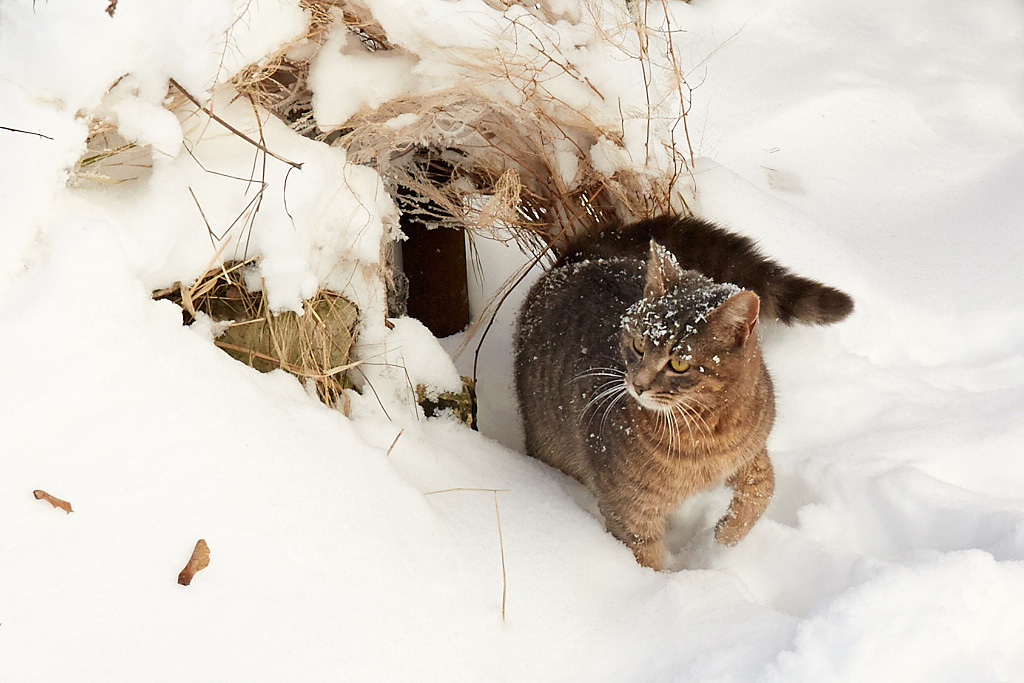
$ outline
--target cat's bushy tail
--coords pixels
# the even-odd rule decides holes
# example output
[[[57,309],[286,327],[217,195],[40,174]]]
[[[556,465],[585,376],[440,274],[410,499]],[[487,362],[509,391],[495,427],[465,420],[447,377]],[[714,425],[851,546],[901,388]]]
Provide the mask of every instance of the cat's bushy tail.
[[[798,275],[764,255],[753,240],[697,218],[665,216],[624,225],[608,225],[574,239],[563,251],[559,259],[560,264],[593,258],[630,257],[646,258],[651,238],[673,252],[682,268],[695,270],[718,282],[729,282],[756,293],[761,299],[761,317],[786,323],[830,324],[846,318],[855,307],[852,298],[840,290]]]

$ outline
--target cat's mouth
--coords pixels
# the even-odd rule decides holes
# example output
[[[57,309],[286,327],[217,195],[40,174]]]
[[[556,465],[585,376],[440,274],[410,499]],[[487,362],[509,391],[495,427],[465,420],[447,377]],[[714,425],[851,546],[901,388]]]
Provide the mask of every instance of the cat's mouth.
[[[671,404],[651,394],[651,392],[638,393],[630,382],[626,382],[626,387],[627,391],[642,408],[665,413],[672,413],[672,408]]]

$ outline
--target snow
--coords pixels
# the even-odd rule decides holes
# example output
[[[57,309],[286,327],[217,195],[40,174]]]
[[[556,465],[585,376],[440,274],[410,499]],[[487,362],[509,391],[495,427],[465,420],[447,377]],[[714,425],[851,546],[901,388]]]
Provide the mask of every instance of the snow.
[[[340,126],[362,107],[376,107],[415,88],[415,82],[412,72],[417,62],[404,54],[380,54],[366,53],[356,38],[344,30],[338,30],[328,40],[310,67],[309,85],[314,92],[313,103],[315,117],[324,129]],[[344,80],[338,80],[338,74],[344,74]]]
[[[523,455],[511,387],[511,319],[533,273],[504,305],[479,354],[480,434],[450,419],[425,420],[410,399],[410,382],[450,389],[472,366],[477,337],[452,365],[415,320],[385,321],[379,245],[396,225],[396,212],[377,173],[263,115],[258,127],[250,103],[210,89],[302,33],[306,15],[296,0],[121,2],[111,18],[103,0],[0,1],[0,124],[53,138],[0,130],[0,382],[3,404],[0,497],[0,676],[5,680],[283,680],[1014,680],[1024,678],[1021,603],[1024,599],[1024,306],[1021,302],[1024,201],[1024,10],[1015,0],[993,0],[965,11],[962,4],[737,0],[651,3],[651,22],[670,12],[678,56],[696,86],[689,121],[697,154],[695,210],[759,240],[767,252],[798,272],[847,289],[858,303],[852,318],[832,328],[768,327],[761,332],[778,399],[778,419],[769,443],[778,478],[775,500],[747,539],[733,549],[715,545],[710,530],[729,500],[723,489],[689,500],[673,518],[671,572],[652,573],[603,529],[589,497],[572,481]],[[261,210],[229,230],[225,255],[262,254],[264,285],[275,310],[297,309],[319,284],[344,292],[364,311],[358,350],[367,375],[349,418],[320,404],[290,374],[257,374],[214,347],[208,322],[183,328],[178,307],[149,297],[153,289],[193,280],[215,260],[210,230],[221,235],[253,200],[263,182]],[[494,48],[502,14],[483,0],[365,2],[414,67],[346,59],[340,50],[317,63],[317,97],[343,114],[405,89],[423,91],[465,73],[467,53]],[[508,16],[560,45],[608,101],[563,75],[544,83],[604,121],[646,112],[639,68],[606,40],[635,49],[620,3],[594,3],[595,13],[561,0],[541,3],[563,21],[548,26],[521,7]],[[153,172],[143,181],[118,185],[68,181],[94,115],[114,118],[127,138],[153,146]],[[512,246],[476,240],[485,273],[470,293],[474,310],[527,259]],[[302,170],[270,158],[188,106],[171,115],[164,106],[167,78]],[[646,155],[647,129],[627,120],[624,145],[598,140],[602,169],[628,168]],[[211,545],[211,563],[185,588],[174,582],[199,537]],[[35,488],[71,501],[70,515],[32,497]],[[576,159],[560,142],[561,181],[573,181]],[[499,48],[513,55],[510,31]]]

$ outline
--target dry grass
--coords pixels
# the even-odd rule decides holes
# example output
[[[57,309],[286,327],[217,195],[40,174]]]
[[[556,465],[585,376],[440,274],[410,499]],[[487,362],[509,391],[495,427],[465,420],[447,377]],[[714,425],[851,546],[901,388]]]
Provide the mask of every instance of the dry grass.
[[[87,183],[97,183],[105,185],[118,184],[130,181],[146,180],[152,172],[153,158],[152,148],[147,145],[139,145],[124,138],[119,132],[115,124],[107,120],[94,118],[90,120],[85,152],[73,167],[69,176],[68,184],[74,186],[83,186]]]
[[[511,227],[523,244],[535,247],[558,242],[565,236],[609,220],[628,220],[687,208],[678,190],[679,179],[689,172],[692,158],[685,114],[673,125],[669,165],[653,162],[667,150],[652,150],[631,169],[607,175],[596,171],[589,152],[598,140],[622,147],[624,119],[616,126],[595,122],[582,107],[561,100],[549,83],[568,78],[603,100],[605,96],[576,68],[551,35],[541,35],[531,23],[510,18],[491,52],[446,48],[445,55],[463,76],[449,88],[399,97],[374,108],[361,110],[334,129],[322,130],[313,119],[307,82],[309,64],[330,27],[341,25],[358,37],[368,52],[400,50],[359,0],[302,0],[313,16],[306,35],[235,77],[231,85],[283,119],[302,134],[345,147],[352,162],[374,165],[395,192],[401,186],[422,199],[420,209],[438,224],[455,224],[488,237],[495,226]],[[621,35],[607,38],[640,68],[647,91],[648,145],[661,145],[649,124],[665,106],[665,95],[651,95],[657,70],[670,69],[680,110],[685,113],[692,90],[668,39],[668,66],[652,56],[651,42],[660,38],[642,19],[650,0],[634,3],[633,17],[621,17],[638,40],[626,42]],[[549,25],[565,17],[546,2],[519,3],[507,0],[488,0],[489,6],[502,10],[518,3]],[[574,19],[592,12],[591,20],[600,26],[599,3],[581,2]],[[437,163],[452,171],[437,175]]]
[[[493,15],[505,23],[494,34],[494,50],[445,48],[443,57],[456,74],[448,87],[403,95],[372,108],[363,108],[339,125],[325,129],[314,119],[308,78],[310,66],[332,30],[348,30],[367,52],[403,52],[360,0],[301,0],[311,19],[304,35],[221,84],[260,110],[269,111],[305,136],[345,148],[350,163],[372,165],[395,195],[413,196],[415,205],[402,208],[426,214],[427,222],[464,228],[472,235],[494,236],[499,228],[541,259],[573,235],[604,223],[688,210],[683,191],[694,158],[685,115],[693,92],[671,42],[673,26],[648,27],[645,19],[648,8],[661,6],[668,17],[666,0],[638,0],[622,5],[585,0],[572,7],[544,1],[485,0],[498,11],[518,4],[524,9]],[[180,302],[195,313],[206,305],[233,306],[232,310],[209,313],[216,319],[237,321],[229,328],[259,331],[243,343],[225,336],[219,344],[256,368],[281,367],[316,385],[317,393],[331,405],[343,400],[352,326],[331,327],[341,297],[325,292],[307,304],[306,315],[268,316],[262,295],[240,285],[234,269],[256,267],[248,263],[212,270],[195,286],[178,291]],[[606,111],[616,94],[602,92],[574,63],[553,25],[562,19],[606,28],[600,38],[615,48],[643,80],[646,102],[618,103],[618,120]],[[110,122],[96,121],[90,135],[89,151],[76,165],[72,179],[117,182],[143,177],[152,162],[152,151],[123,139]],[[167,107],[173,110],[191,101],[208,114],[203,125],[227,125],[180,88],[170,87]],[[601,146],[630,159],[612,171],[591,156]],[[646,127],[646,143],[638,158],[636,144],[627,144],[627,125],[634,131],[638,120]],[[485,324],[518,279],[512,277],[479,323]],[[260,192],[243,211],[243,233],[259,210]],[[232,130],[255,146],[264,160],[274,153],[260,140]],[[605,105],[603,118],[587,108],[587,100]],[[254,161],[252,181],[267,189]],[[567,88],[581,94],[573,103],[562,98]]]
[[[303,316],[290,311],[270,314],[262,288],[253,292],[245,282],[258,280],[257,262],[253,260],[229,263],[209,271],[190,286],[178,284],[164,291],[154,293],[154,298],[167,298],[182,306],[188,318],[194,319],[202,312],[223,325],[223,331],[215,343],[231,356],[262,372],[280,368],[296,376],[308,386],[312,386],[322,401],[347,413],[348,399],[344,392],[352,386],[346,372],[359,364],[351,362],[350,357],[355,338],[356,307],[339,295],[323,290],[305,303]]]
[[[455,492],[489,492],[493,495],[500,557],[502,591],[501,596],[501,619],[506,622],[508,588],[506,563],[500,512],[498,501],[498,493],[507,492],[506,489],[458,487],[446,489],[424,492],[424,496]]]
[[[317,138],[323,136],[312,114],[312,93],[307,84],[310,64],[325,41],[329,30],[340,22],[361,39],[369,50],[384,50],[392,48],[383,30],[367,9],[357,2],[346,0],[300,0],[300,5],[310,13],[310,21],[304,35],[283,46],[260,62],[244,68],[230,80],[230,86],[239,93],[250,98],[254,103],[278,116],[299,133],[308,137]]]
[[[460,75],[441,89],[403,95],[372,108],[363,108],[339,125],[323,130],[314,118],[307,81],[310,63],[326,39],[327,29],[342,27],[358,37],[367,53],[383,51],[402,52],[360,0],[302,0],[313,17],[305,36],[234,78],[232,87],[285,121],[303,135],[345,148],[350,162],[375,166],[394,196],[403,196],[403,211],[417,211],[428,223],[467,229],[470,237],[509,235],[538,260],[558,250],[572,236],[608,222],[628,221],[665,213],[689,213],[687,201],[694,155],[686,116],[693,91],[673,45],[667,0],[637,0],[617,7],[594,0],[583,0],[571,8],[542,1],[485,0],[499,12],[518,4],[531,14],[504,12],[502,30],[495,30],[493,50],[443,49],[445,60]],[[586,106],[560,98],[567,85],[603,105],[617,99],[616,93],[603,93],[574,64],[553,27],[560,19],[603,27],[600,39],[615,48],[644,83],[645,101],[625,103],[618,99],[618,118],[596,120]],[[486,332],[495,312],[526,271],[509,279],[474,325]],[[597,143],[631,160],[609,173],[591,157]],[[643,151],[627,150],[626,129],[639,121],[647,128]],[[647,16],[662,11],[659,27],[648,26]]]
[[[445,49],[445,54],[460,75],[451,87],[399,97],[374,108],[361,110],[343,123],[325,131],[314,118],[308,79],[310,66],[332,29],[340,27],[358,37],[367,52],[400,51],[361,0],[300,0],[311,17],[305,34],[260,61],[241,70],[224,84],[306,136],[347,148],[352,162],[375,165],[392,188],[405,187],[421,198],[423,206],[439,207],[438,223],[455,223],[487,236],[495,225],[513,228],[526,245],[558,244],[560,235],[571,234],[608,220],[628,220],[687,208],[678,183],[690,170],[693,155],[685,113],[693,92],[671,42],[672,25],[653,29],[644,21],[648,9],[669,0],[635,0],[616,17],[616,33],[601,37],[637,66],[644,83],[648,101],[630,105],[646,110],[647,157],[610,174],[597,171],[590,152],[597,141],[622,149],[625,123],[638,113],[622,113],[617,124],[594,121],[584,106],[561,100],[552,82],[569,80],[604,102],[606,97],[563,51],[557,34],[507,12],[493,50]],[[123,139],[109,122],[96,121],[90,134],[89,150],[74,168],[73,179],[115,183],[144,176],[152,152]],[[601,3],[582,0],[576,8],[556,10],[546,1],[486,0],[497,11],[519,4],[549,28],[560,19],[587,20],[598,26],[609,24]],[[672,125],[669,144],[650,126],[663,112],[668,98],[653,83],[673,80],[678,120]],[[428,170],[438,160],[453,170],[443,182]],[[407,125],[394,124],[401,115]]]

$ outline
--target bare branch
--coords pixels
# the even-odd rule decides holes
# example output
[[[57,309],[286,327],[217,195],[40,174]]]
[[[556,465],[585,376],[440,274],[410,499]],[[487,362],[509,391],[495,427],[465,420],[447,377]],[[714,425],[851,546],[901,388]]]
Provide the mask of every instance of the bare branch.
[[[234,134],[240,137],[253,146],[267,154],[297,169],[302,169],[302,164],[287,159],[273,152],[238,129],[205,107],[185,89],[173,78],[169,82],[176,88],[200,110],[202,111],[213,120],[220,124]]]
[[[9,132],[25,134],[28,135],[32,135],[49,140],[53,140],[53,138],[49,136],[36,132],[30,131],[4,126],[0,126],[0,130],[4,130]]]

